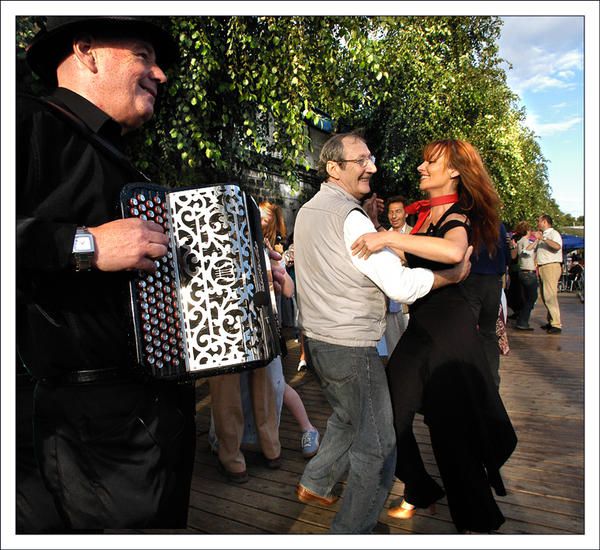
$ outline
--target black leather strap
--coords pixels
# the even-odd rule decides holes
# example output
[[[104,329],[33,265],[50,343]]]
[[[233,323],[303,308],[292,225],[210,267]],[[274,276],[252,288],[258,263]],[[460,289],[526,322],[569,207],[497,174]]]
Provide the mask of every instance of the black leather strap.
[[[60,104],[56,98],[41,97],[31,96],[31,97],[47,107],[62,119],[67,122],[79,132],[86,139],[97,148],[109,155],[114,161],[131,173],[149,182],[150,180],[145,174],[135,167],[127,157],[113,145],[105,139],[90,130],[83,121],[62,104]]]

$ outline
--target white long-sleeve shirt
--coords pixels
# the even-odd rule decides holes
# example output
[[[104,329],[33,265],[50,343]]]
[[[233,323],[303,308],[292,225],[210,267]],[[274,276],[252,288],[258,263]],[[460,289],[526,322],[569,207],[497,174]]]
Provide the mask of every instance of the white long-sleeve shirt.
[[[351,246],[357,238],[366,233],[376,231],[372,221],[358,210],[353,210],[346,218],[344,225],[344,237],[345,243],[352,260],[352,264],[375,284],[390,298],[399,302],[410,304],[430,291],[434,281],[433,272],[427,269],[419,268],[410,269],[402,266],[400,259],[395,253],[386,248],[369,256],[366,260],[357,256],[352,256]]]

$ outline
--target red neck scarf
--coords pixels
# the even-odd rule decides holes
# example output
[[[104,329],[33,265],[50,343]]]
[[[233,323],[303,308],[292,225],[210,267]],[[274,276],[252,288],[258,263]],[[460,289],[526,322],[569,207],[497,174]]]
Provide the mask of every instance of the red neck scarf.
[[[408,214],[418,214],[418,219],[410,234],[416,234],[425,221],[430,212],[431,207],[446,204],[452,204],[458,202],[459,198],[457,193],[435,197],[429,200],[425,200],[417,201],[405,207],[405,212]]]

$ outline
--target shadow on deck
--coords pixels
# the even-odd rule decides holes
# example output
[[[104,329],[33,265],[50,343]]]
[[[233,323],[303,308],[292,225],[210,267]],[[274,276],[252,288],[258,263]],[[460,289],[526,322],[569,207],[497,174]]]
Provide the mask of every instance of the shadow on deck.
[[[506,519],[498,534],[584,534],[584,308],[574,293],[559,294],[564,329],[561,335],[549,335],[538,327],[545,322],[545,311],[541,303],[536,306],[530,323],[537,329],[529,334],[509,328],[510,354],[501,358],[501,394],[519,437],[517,449],[502,470],[509,495],[497,499]],[[302,504],[295,498],[295,488],[305,465],[300,449],[301,430],[284,407],[281,420],[282,466],[280,470],[268,470],[256,456],[247,453],[249,482],[242,485],[230,484],[217,472],[217,459],[210,451],[207,441],[210,412],[210,398],[206,381],[198,381],[197,423],[198,443],[187,530],[176,532],[191,534],[318,534],[327,532],[338,504],[331,508]],[[297,372],[299,348],[292,329],[286,329],[289,353],[284,363],[286,379],[301,395],[312,422],[323,435],[330,409],[310,371]],[[391,534],[456,534],[444,498],[435,517],[423,512],[407,521],[388,518],[384,509],[379,521],[388,527]],[[415,421],[415,431],[428,470],[439,479],[429,440],[428,431],[418,415]],[[403,495],[403,484],[396,480],[386,505]]]

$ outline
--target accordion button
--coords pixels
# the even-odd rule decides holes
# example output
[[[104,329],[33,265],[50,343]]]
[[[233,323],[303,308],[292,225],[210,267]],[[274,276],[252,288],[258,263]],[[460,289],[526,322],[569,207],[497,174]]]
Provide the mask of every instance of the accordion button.
[[[146,200],[146,199],[145,195],[141,194],[139,194],[138,193],[137,198],[140,202],[145,202]]]

